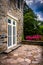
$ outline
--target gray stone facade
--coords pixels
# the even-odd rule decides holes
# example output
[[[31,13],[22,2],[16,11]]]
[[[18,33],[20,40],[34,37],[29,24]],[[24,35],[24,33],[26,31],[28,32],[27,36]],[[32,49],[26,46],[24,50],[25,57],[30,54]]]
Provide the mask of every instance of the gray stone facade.
[[[8,23],[7,24],[8,14],[7,13],[8,13],[14,17],[16,17],[18,20],[15,21],[17,22],[17,43],[20,43],[22,41],[22,34],[23,34],[23,2],[21,3],[20,9],[19,8],[17,8],[17,0],[6,0],[4,1],[4,0],[0,0],[0,35],[5,34],[6,35],[6,38],[3,39],[4,40],[4,43],[1,45],[2,42],[1,41],[2,39],[0,38],[0,49],[2,48],[1,46],[3,46],[3,44],[6,45],[7,44],[7,28],[8,28]],[[22,2],[23,0],[21,0]],[[6,46],[5,47],[6,47]],[[4,50],[5,50],[5,49]]]

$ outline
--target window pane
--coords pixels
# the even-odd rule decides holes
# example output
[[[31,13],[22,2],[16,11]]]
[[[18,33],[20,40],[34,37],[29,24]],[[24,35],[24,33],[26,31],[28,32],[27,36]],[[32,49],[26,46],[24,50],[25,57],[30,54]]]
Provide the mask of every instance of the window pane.
[[[15,21],[13,21],[14,26],[15,25]]]
[[[11,21],[12,20],[8,19],[8,23],[11,23]]]
[[[11,38],[11,27],[12,26],[8,25],[8,46],[11,46],[12,43]]]
[[[12,45],[11,38],[12,37],[8,37],[8,46],[11,46]]]
[[[15,44],[15,25],[13,28],[13,44]]]
[[[20,10],[20,0],[18,0],[18,7]]]
[[[8,36],[11,36],[11,27],[12,26],[8,25]]]

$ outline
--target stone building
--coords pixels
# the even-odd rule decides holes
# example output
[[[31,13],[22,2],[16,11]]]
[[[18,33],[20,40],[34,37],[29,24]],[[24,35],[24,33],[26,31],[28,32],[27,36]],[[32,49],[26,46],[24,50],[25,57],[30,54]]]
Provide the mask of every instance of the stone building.
[[[5,52],[9,52],[11,50],[15,48],[19,45],[20,42],[22,41],[22,34],[23,34],[23,5],[24,5],[24,0],[0,0],[0,52],[5,51]],[[8,51],[9,50],[9,51]]]

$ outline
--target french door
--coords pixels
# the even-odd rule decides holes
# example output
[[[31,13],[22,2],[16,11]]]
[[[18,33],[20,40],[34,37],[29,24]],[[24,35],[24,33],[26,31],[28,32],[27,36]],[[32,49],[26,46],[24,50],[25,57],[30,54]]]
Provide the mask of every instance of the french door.
[[[16,32],[17,34],[16,26],[16,22],[12,19],[8,19],[8,39],[7,48],[10,48],[16,45],[17,43],[17,35]]]

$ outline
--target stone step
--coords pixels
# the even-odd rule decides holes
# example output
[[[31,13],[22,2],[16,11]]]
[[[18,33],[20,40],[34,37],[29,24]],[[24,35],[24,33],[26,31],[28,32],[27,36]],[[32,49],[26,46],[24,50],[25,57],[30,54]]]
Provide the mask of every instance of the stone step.
[[[6,50],[5,52],[4,50],[4,53],[8,53],[16,49],[22,45],[20,44],[17,45],[11,48]]]

